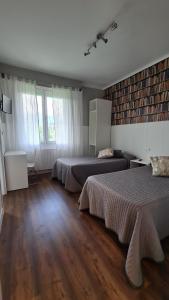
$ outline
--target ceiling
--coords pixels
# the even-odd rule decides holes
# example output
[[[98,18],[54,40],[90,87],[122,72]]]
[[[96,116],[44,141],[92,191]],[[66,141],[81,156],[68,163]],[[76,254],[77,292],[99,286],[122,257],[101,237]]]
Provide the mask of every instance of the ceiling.
[[[168,15],[169,7],[169,0],[78,0],[0,0],[0,62],[52,74],[79,80],[84,82],[84,85],[103,88],[120,79],[124,76],[160,58],[169,54],[169,19]],[[84,57],[83,53],[87,48],[90,42],[94,40],[98,32],[104,30],[113,20],[117,21],[119,26],[117,30],[111,32],[109,36],[109,41],[106,45],[100,40],[98,48],[93,51],[90,56]]]

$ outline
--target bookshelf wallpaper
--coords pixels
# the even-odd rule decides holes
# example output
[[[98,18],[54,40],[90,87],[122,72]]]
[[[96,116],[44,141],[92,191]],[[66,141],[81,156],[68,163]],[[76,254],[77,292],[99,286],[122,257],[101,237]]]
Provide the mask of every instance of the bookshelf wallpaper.
[[[112,125],[132,124],[134,123],[153,122],[167,120],[169,120],[169,58],[168,58],[150,67],[145,69],[126,79],[106,89],[104,98],[107,99],[112,100]]]

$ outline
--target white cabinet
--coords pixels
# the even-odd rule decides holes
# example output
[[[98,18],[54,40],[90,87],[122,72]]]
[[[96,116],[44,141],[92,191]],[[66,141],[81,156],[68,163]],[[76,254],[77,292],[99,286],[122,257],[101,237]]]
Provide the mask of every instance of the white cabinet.
[[[96,110],[94,111],[90,111],[89,120],[89,125],[90,123],[89,130],[89,144],[94,146],[95,144],[96,146],[96,137],[97,125],[96,127],[97,121],[96,114]]]
[[[89,108],[89,151],[91,155],[96,155],[98,152],[100,150],[107,147],[110,147],[111,141],[111,120],[112,106],[112,102],[108,100],[102,99],[95,99],[90,101]]]
[[[11,152],[6,152],[4,156],[5,156],[5,165],[6,175],[7,189],[8,191],[21,189],[29,187],[28,186],[28,181],[27,162],[27,157],[25,152],[21,151],[9,151]]]

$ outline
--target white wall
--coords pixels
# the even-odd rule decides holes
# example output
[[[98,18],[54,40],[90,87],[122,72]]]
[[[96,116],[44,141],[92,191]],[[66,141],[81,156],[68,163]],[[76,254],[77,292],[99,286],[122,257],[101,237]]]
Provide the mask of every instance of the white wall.
[[[111,143],[113,148],[122,150],[130,152],[138,157],[148,161],[150,156],[155,155],[169,155],[169,121],[160,121],[162,122],[143,123],[112,126],[111,133]]]
[[[2,115],[0,111],[0,229],[1,231],[1,227],[3,215],[3,199],[2,194],[6,194],[6,184],[4,174],[4,167],[3,150],[4,145],[3,134],[3,128]],[[1,298],[1,290],[0,292],[0,300]]]
[[[5,126],[3,122],[3,116],[1,112],[0,113],[0,178],[1,190],[3,195],[6,194],[7,190],[6,189],[5,170],[4,165],[4,155],[3,157],[5,150],[5,145],[4,134]]]

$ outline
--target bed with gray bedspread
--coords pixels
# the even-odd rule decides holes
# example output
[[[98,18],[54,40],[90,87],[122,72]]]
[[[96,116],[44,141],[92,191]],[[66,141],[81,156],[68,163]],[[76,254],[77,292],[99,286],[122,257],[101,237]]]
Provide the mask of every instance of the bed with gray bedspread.
[[[92,175],[102,174],[105,173],[118,171],[122,170],[127,169],[128,165],[128,159],[124,158],[115,158],[103,159],[99,159],[95,157],[80,157],[78,158],[59,158],[54,165],[52,172],[52,178],[56,178],[62,182],[65,186],[65,189],[72,192],[80,192],[87,178]]]
[[[80,210],[89,209],[90,214],[97,216],[105,220],[105,226],[117,233],[120,242],[124,243],[129,245],[126,261],[125,269],[127,277],[132,284],[137,287],[141,286],[143,281],[141,267],[141,262],[142,258],[150,258],[157,262],[160,262],[164,260],[164,254],[161,245],[160,240],[168,236],[169,236],[169,177],[153,177],[151,167],[146,166],[114,173],[92,176],[87,179],[79,199]]]

